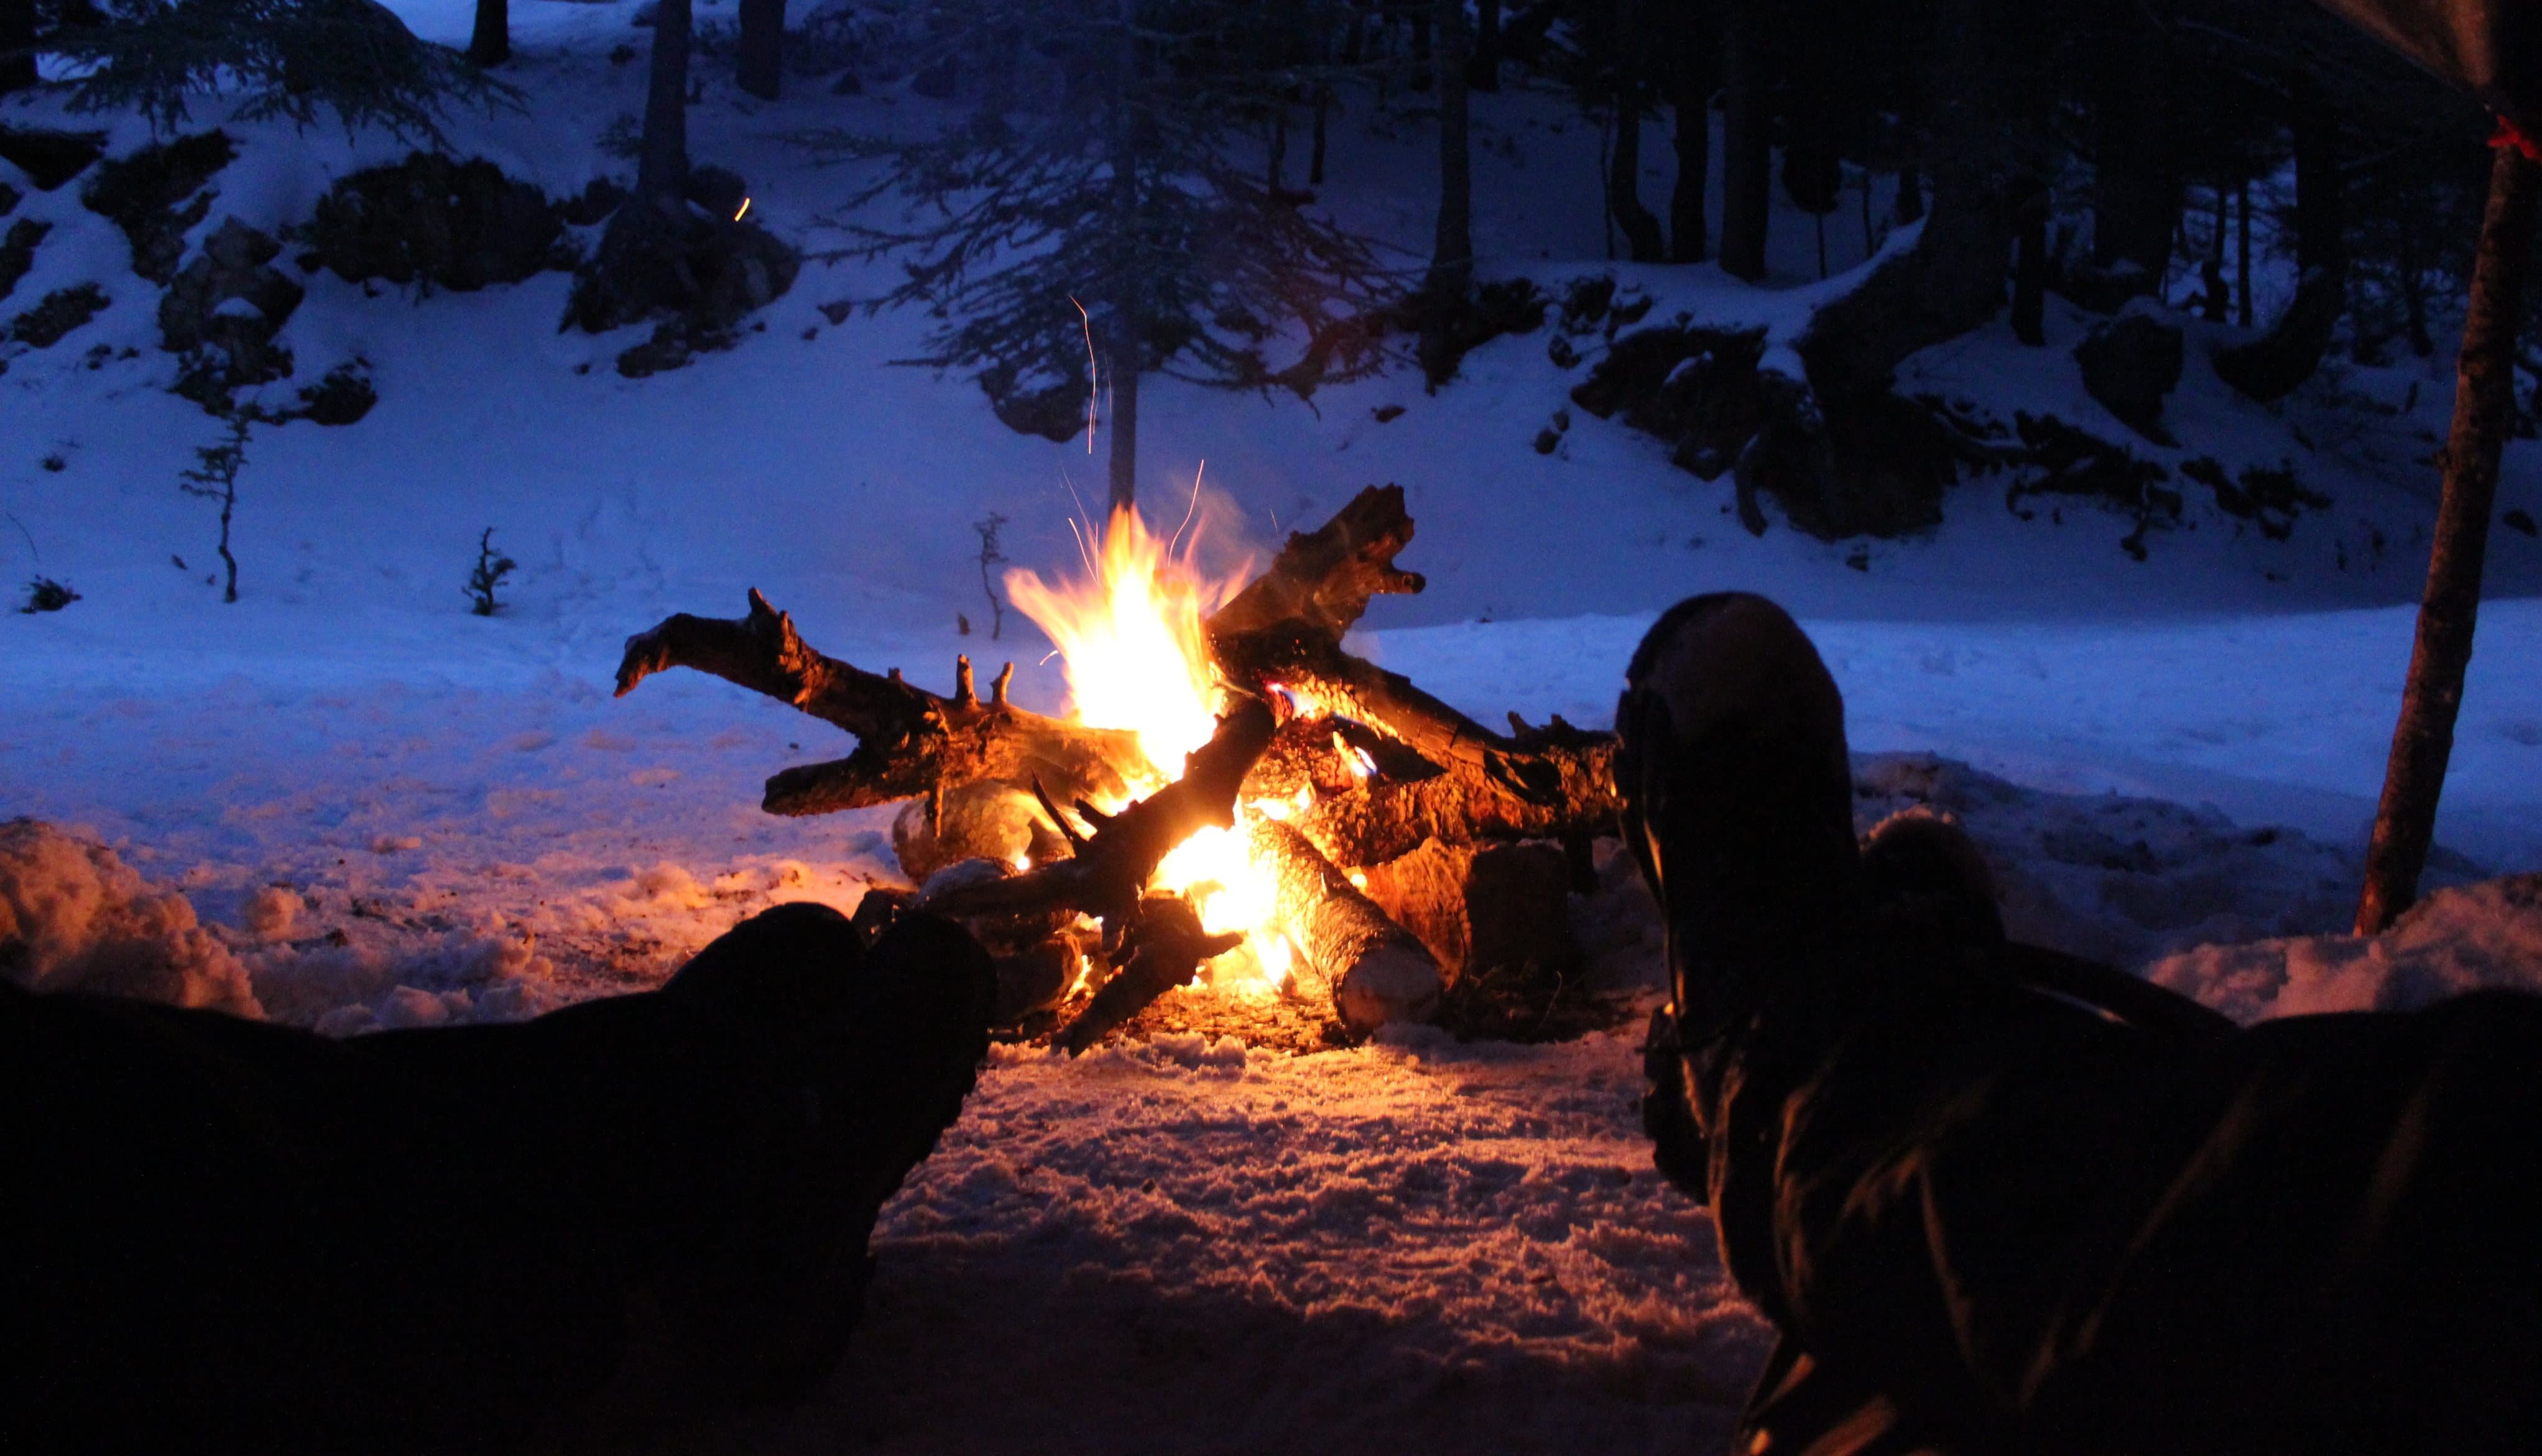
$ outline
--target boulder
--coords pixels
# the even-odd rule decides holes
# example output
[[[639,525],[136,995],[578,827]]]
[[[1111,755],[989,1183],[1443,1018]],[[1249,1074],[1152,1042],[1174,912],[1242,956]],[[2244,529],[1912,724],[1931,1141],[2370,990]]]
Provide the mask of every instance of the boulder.
[[[52,191],[95,163],[105,150],[106,133],[100,132],[19,127],[0,125],[0,158],[18,167],[39,190]]]
[[[2184,358],[2184,330],[2131,307],[2117,319],[2096,327],[2073,351],[2087,394],[2138,434],[2161,445],[2173,443],[2159,424],[2164,399],[2180,382]]]
[[[11,224],[4,238],[0,238],[0,299],[6,299],[32,266],[35,250],[50,230],[50,224],[31,218],[21,218]]]
[[[629,352],[646,357],[621,360],[621,372],[633,376],[683,363],[691,351],[728,347],[741,321],[785,292],[800,271],[800,254],[754,223],[699,209],[683,199],[631,198],[613,217],[592,262],[582,270],[568,304],[565,324],[594,333],[648,321],[657,325],[653,339]]]
[[[302,262],[327,267],[348,282],[378,279],[401,285],[421,283],[460,292],[523,280],[546,268],[569,265],[570,254],[564,247],[562,210],[532,183],[508,177],[483,158],[462,162],[417,151],[401,164],[354,173],[340,180],[318,201],[313,219],[299,234],[311,250]]]
[[[226,219],[169,284],[158,311],[164,349],[188,356],[194,396],[200,390],[228,391],[287,376],[293,371],[291,355],[272,341],[305,295],[301,285],[270,264],[281,249],[277,241],[234,217]]]
[[[48,293],[38,304],[15,317],[6,332],[8,337],[36,348],[46,348],[87,323],[112,302],[97,284],[86,282]]]
[[[236,157],[235,144],[217,129],[139,149],[126,157],[105,161],[82,192],[83,205],[114,222],[130,242],[135,273],[163,285],[173,278],[184,254],[186,234],[206,217],[216,193],[206,190],[206,183]]]

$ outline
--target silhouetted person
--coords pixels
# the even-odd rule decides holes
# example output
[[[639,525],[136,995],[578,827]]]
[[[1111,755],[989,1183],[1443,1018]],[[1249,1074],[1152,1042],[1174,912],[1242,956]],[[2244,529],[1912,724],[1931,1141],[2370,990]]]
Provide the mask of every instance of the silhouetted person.
[[[956,1116],[985,1050],[990,963],[967,934],[940,919],[905,917],[869,948],[834,910],[801,904],[763,912],[705,949],[658,991],[588,1002],[518,1025],[376,1033],[342,1042],[204,1011],[0,988],[0,1451],[290,1452],[477,1451],[513,1446],[545,1416],[605,1384],[626,1347],[630,1296],[646,1297],[708,1392],[747,1399],[799,1392],[838,1359],[868,1277],[867,1237],[879,1206]]]
[[[1952,825],[1909,821],[1857,849],[1841,698],[1796,623],[1765,599],[1726,593],[1683,602],[1655,624],[1633,659],[1617,714],[1627,839],[1667,912],[1674,1006],[1655,1026],[1647,1116],[1663,1170],[1712,1210],[1729,1274],[1782,1332],[1733,1451],[2165,1453],[2533,1452],[2542,1442],[2542,999],[2501,991],[2465,996],[2420,1013],[2296,1016],[2244,1030],[2132,977],[2004,940],[1981,858]]]

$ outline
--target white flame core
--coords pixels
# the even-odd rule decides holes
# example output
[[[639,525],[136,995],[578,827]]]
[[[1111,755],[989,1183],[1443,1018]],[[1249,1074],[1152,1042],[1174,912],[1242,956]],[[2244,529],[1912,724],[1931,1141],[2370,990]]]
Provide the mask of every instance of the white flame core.
[[[1191,546],[1180,552],[1149,532],[1135,510],[1113,513],[1086,577],[1046,582],[1032,570],[1014,569],[1005,577],[1009,600],[1060,648],[1074,713],[1087,726],[1135,731],[1148,771],[1135,791],[1149,793],[1182,775],[1185,758],[1213,737],[1222,693],[1201,623],[1234,593],[1246,571],[1213,583],[1195,565]],[[1281,800],[1239,805],[1234,828],[1205,828],[1176,847],[1159,866],[1155,884],[1189,897],[1210,933],[1243,932],[1246,947],[1213,962],[1207,972],[1215,984],[1261,993],[1274,992],[1289,977],[1293,947],[1275,923],[1276,884],[1247,851],[1252,816],[1286,817],[1300,807]],[[1114,803],[1095,806],[1110,813],[1124,806]]]

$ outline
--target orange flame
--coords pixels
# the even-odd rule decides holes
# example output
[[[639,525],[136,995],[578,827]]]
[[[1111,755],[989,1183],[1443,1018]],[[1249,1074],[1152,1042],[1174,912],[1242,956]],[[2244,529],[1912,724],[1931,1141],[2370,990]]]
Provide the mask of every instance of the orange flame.
[[[1212,582],[1194,563],[1197,536],[1177,553],[1174,542],[1157,538],[1134,510],[1114,512],[1084,577],[1048,582],[1031,570],[1015,569],[1005,577],[1009,599],[1061,651],[1073,711],[1088,726],[1136,732],[1148,772],[1135,791],[1150,792],[1181,775],[1186,756],[1212,738],[1223,692],[1201,623],[1239,588],[1245,571]],[[1160,864],[1156,884],[1190,897],[1209,932],[1243,931],[1246,947],[1211,964],[1214,983],[1267,993],[1286,982],[1293,948],[1274,922],[1275,886],[1271,875],[1252,862],[1247,846],[1254,805],[1240,805],[1234,829],[1205,829],[1184,841]]]

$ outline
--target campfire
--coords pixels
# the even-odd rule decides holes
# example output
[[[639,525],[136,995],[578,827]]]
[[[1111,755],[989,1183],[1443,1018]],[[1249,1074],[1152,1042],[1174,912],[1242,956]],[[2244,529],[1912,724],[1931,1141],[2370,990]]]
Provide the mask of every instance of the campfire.
[[[1341,646],[1375,595],[1419,592],[1423,579],[1393,564],[1414,532],[1398,486],[1368,487],[1316,532],[1296,534],[1260,575],[1211,582],[1189,546],[1121,512],[1085,547],[1085,575],[1052,584],[1027,571],[1009,574],[1009,597],[1060,648],[1072,703],[1067,717],[1038,715],[1009,702],[1009,663],[981,698],[969,659],[958,658],[949,696],[823,656],[756,591],[739,620],[677,615],[630,640],[617,677],[621,695],[665,667],[700,669],[784,700],[856,736],[849,758],[778,772],[767,784],[768,812],[802,816],[905,801],[892,839],[915,892],[871,895],[860,917],[878,918],[912,906],[965,920],[1000,960],[1000,1020],[1083,1051],[1175,987],[1198,984],[1232,1000],[1313,1007],[1341,1037],[1435,1015],[1462,983],[1512,968],[1557,968],[1572,958],[1563,910],[1566,892],[1585,878],[1592,840],[1614,830],[1610,736],[1552,721],[1497,733]]]

